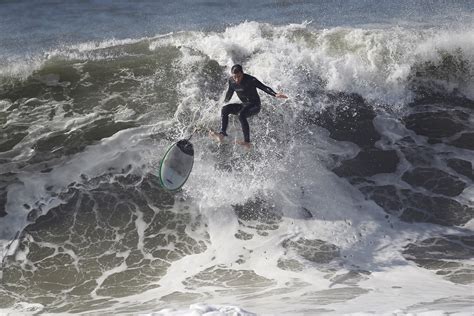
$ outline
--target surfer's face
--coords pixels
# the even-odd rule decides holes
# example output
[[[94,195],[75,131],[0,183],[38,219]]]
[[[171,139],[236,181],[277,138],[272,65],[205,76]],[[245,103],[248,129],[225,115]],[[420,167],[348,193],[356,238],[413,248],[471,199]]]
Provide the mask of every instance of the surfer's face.
[[[232,73],[232,77],[234,81],[238,84],[242,81],[243,77],[244,76],[242,72],[238,72],[233,74]]]

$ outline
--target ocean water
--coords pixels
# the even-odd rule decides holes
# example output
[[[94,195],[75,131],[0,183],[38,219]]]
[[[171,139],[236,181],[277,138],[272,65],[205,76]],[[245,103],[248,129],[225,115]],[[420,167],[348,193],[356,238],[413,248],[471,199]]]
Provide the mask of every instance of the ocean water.
[[[0,314],[7,314],[278,315],[472,315],[474,302],[474,2],[468,1],[196,1],[0,1],[0,207]],[[247,152],[233,143],[242,136],[238,120],[230,119],[229,141],[219,146],[207,137],[207,129],[218,129],[229,69],[235,63],[276,90],[290,96],[283,101],[261,93],[262,111],[250,120],[253,149]],[[182,190],[170,194],[159,186],[158,165],[169,144],[191,134],[196,156],[193,172]]]

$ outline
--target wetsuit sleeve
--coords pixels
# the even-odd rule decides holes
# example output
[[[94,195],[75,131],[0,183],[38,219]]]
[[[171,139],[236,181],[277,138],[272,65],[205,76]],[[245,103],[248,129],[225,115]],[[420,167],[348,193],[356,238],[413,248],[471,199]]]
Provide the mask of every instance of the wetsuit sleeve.
[[[234,91],[234,90],[230,82],[230,79],[229,82],[229,86],[227,91],[226,94],[224,102],[229,102],[233,95]]]
[[[277,93],[271,88],[265,85],[258,80],[259,79],[254,78],[254,82],[256,87],[263,91],[272,96],[276,96]]]

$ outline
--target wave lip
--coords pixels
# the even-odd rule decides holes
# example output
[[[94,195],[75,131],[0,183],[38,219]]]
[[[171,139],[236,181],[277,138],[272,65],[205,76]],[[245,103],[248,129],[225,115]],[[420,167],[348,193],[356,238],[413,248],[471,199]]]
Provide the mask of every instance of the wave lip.
[[[327,89],[359,94],[368,99],[388,104],[403,105],[414,99],[416,93],[437,92],[445,94],[458,93],[472,99],[474,91],[472,85],[474,54],[474,33],[468,29],[439,30],[431,29],[423,30],[398,27],[376,29],[350,28],[339,27],[328,29],[316,29],[309,23],[279,26],[254,22],[246,22],[229,28],[222,32],[180,32],[139,39],[112,39],[103,41],[82,43],[51,50],[41,55],[31,56],[26,64],[23,59],[12,59],[0,66],[0,76],[5,78],[20,76],[25,79],[34,72],[42,68],[47,61],[61,60],[82,61],[103,59],[105,63],[110,59],[149,53],[162,46],[186,47],[196,50],[223,65],[227,65],[252,59],[249,70],[253,67],[275,69],[273,77],[290,76],[296,82],[301,82],[305,73],[319,78]],[[286,70],[279,74],[278,69]]]

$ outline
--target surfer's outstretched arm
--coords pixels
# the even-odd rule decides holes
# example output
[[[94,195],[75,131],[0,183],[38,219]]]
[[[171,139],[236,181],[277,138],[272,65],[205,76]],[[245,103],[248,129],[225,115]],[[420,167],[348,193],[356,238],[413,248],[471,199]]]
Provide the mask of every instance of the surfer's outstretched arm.
[[[261,82],[258,79],[254,78],[255,82],[255,86],[261,90],[272,96],[279,98],[287,98],[287,96],[281,93],[278,93],[276,92],[271,88],[265,85]]]

